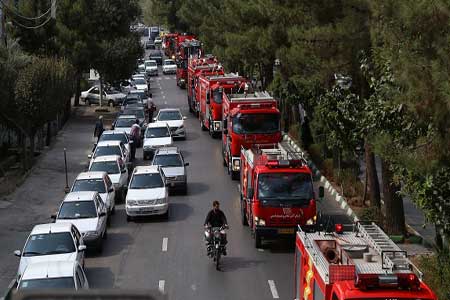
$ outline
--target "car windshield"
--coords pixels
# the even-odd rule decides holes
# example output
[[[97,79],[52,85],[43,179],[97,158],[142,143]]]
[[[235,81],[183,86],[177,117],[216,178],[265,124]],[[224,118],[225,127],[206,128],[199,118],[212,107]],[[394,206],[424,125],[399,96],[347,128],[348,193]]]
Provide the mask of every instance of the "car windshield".
[[[97,214],[95,205],[93,201],[75,201],[73,202],[64,202],[62,205],[58,214],[58,219],[69,219],[90,218],[96,218]]]
[[[145,79],[141,78],[136,78],[135,80],[134,78],[134,83],[137,84],[142,85],[146,85],[147,83]]]
[[[114,89],[110,89],[105,92],[108,94],[118,94],[121,92],[119,91]]]
[[[160,112],[158,116],[158,120],[161,121],[179,120],[183,119],[179,111],[160,111]]]
[[[223,91],[221,89],[217,89],[213,91],[213,99],[215,103],[219,104],[223,103],[222,102]]]
[[[310,175],[305,173],[267,173],[258,175],[258,197],[262,200],[279,200],[296,202],[297,201],[307,202],[314,198],[312,181]]]
[[[165,60],[164,64],[167,65],[175,65],[175,62],[172,60]]]
[[[122,128],[126,128],[131,127],[134,123],[135,125],[136,119],[134,118],[120,118],[116,120],[115,124],[115,128],[122,127]]]
[[[167,127],[157,127],[155,128],[148,128],[145,135],[146,138],[157,138],[166,137],[170,137],[170,133]]]
[[[76,180],[73,185],[72,192],[85,191],[96,191],[100,193],[106,193],[105,184],[103,180],[104,179],[82,179],[80,180]]]
[[[22,280],[20,283],[19,289],[50,289],[48,290],[55,289],[73,289],[75,288],[74,281],[72,277],[61,277],[59,278],[48,278],[42,279]]]
[[[125,133],[119,133],[115,134],[103,134],[100,139],[100,141],[120,141],[124,143],[124,144],[128,143],[128,141]]]
[[[94,157],[104,156],[109,155],[117,155],[122,156],[121,150],[119,146],[104,146],[100,147],[97,147],[95,152]]]
[[[58,254],[71,253],[75,252],[75,248],[74,241],[70,233],[71,232],[59,232],[57,233],[53,233],[37,234],[31,235],[26,244],[24,249],[23,256],[27,257],[34,256],[45,255]]]
[[[259,114],[239,114],[232,118],[233,132],[239,134],[264,134],[275,133],[280,130],[280,122],[278,114]]]
[[[154,160],[152,164],[155,165],[159,165],[165,167],[180,167],[183,165],[182,162],[181,158],[179,154],[166,154],[162,155],[156,155]]]
[[[146,98],[145,93],[142,91],[133,91],[129,94],[134,95],[138,95],[142,100],[142,98]]]
[[[144,65],[146,65],[146,67],[157,67],[157,63],[155,62],[148,62]]]
[[[116,174],[120,173],[119,167],[117,161],[113,160],[115,161],[103,161],[93,162],[89,170],[90,171],[99,171],[106,172],[109,174]]]
[[[131,189],[144,189],[159,188],[164,186],[164,184],[161,175],[158,173],[152,173],[148,174],[140,174],[134,175],[131,181],[130,186]]]
[[[125,109],[123,112],[123,114],[130,115],[134,115],[138,118],[140,119],[144,119],[145,117],[144,110],[140,109]]]

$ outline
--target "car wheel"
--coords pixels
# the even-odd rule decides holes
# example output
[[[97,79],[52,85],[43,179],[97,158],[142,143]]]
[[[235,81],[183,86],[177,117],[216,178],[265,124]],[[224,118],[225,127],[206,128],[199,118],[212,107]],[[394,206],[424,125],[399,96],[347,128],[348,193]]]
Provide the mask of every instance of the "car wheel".
[[[169,220],[169,207],[167,211],[163,216],[163,219],[167,221]]]
[[[103,235],[103,239],[105,239],[106,240],[108,236],[107,228],[106,227]]]
[[[128,222],[132,221],[132,217],[127,215],[126,218],[127,223]]]
[[[111,215],[114,215],[116,210],[115,206],[114,206],[111,211]]]
[[[87,98],[85,102],[87,106],[90,106],[91,104],[90,100],[88,99]]]
[[[96,249],[98,254],[101,254],[103,251],[103,244],[102,239],[100,239],[98,245],[97,244],[97,249]]]
[[[188,188],[187,183],[184,187],[182,193],[183,191],[183,195],[187,195],[188,191]]]
[[[254,242],[255,246],[255,248],[261,248],[262,246],[262,242],[260,234],[256,231],[254,233],[255,244]]]

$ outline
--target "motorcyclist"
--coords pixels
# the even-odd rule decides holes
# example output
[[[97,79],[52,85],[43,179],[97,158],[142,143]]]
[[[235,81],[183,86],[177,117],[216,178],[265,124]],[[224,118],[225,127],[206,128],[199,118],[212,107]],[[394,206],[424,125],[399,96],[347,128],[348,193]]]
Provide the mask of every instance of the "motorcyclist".
[[[215,200],[214,202],[213,200],[213,207],[208,213],[205,220],[204,225],[206,229],[217,227],[221,227],[228,228],[228,225],[226,217],[223,211],[221,210],[220,209],[220,205],[219,201]],[[225,246],[227,243],[226,233],[221,233],[222,244],[224,248],[223,254],[226,255],[226,248]],[[207,245],[210,245],[211,241],[211,236],[212,235],[208,234],[204,236],[206,237]]]

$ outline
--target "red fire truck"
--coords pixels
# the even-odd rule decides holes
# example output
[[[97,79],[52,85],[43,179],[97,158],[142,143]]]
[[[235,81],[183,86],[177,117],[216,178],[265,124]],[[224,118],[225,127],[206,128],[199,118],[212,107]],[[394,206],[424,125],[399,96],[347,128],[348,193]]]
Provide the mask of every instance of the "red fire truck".
[[[187,94],[189,110],[197,115],[199,111],[199,101],[198,92],[199,88],[198,81],[199,76],[203,74],[208,75],[219,75],[223,74],[223,70],[219,65],[216,58],[213,56],[207,56],[202,58],[193,58],[189,60],[187,75]]]
[[[239,187],[240,193],[242,225],[249,225],[255,240],[255,247],[260,248],[262,243],[262,239],[289,237],[293,239],[298,225],[314,225],[316,221],[316,202],[312,177],[312,173],[301,154],[286,151],[280,144],[264,144],[260,145],[253,145],[250,149],[241,149],[241,178]]]
[[[214,137],[218,135],[222,130],[222,105],[223,93],[231,93],[244,91],[246,80],[245,78],[232,73],[224,75],[223,73],[220,75],[215,74],[211,75],[202,74],[199,78],[198,91],[196,95],[199,99],[199,118],[202,130],[208,130],[211,136]]]
[[[176,61],[177,65],[176,81],[178,86],[182,88],[186,87],[187,76],[188,60],[195,57],[202,57],[201,47],[201,43],[197,40],[186,40],[180,44],[179,44]]]
[[[164,49],[165,55],[169,58],[175,59],[176,50],[177,46],[177,39],[179,34],[177,33],[169,33],[164,36]]]
[[[334,232],[306,232],[299,228],[296,238],[295,271],[295,299],[310,300],[429,300],[437,300],[436,296],[427,285],[421,281],[422,274],[408,259],[406,251],[402,251],[375,223],[356,223],[351,231],[344,231],[342,224],[336,224]]]
[[[266,92],[261,92],[249,93],[245,92],[240,94],[229,94],[223,93],[222,118],[223,118],[222,145],[222,151],[224,164],[233,180],[239,179],[240,165],[240,159],[241,147],[248,149],[252,144],[275,143],[281,141],[280,113],[277,107],[277,101]]]

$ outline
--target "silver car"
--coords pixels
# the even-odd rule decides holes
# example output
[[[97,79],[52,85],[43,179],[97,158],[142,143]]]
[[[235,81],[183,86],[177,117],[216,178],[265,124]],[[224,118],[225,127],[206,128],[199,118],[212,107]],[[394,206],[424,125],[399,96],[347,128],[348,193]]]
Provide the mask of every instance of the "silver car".
[[[177,190],[181,191],[183,194],[187,194],[187,176],[186,167],[190,163],[185,162],[182,154],[178,147],[174,146],[169,147],[163,147],[158,149],[155,154],[152,161],[152,165],[158,165],[162,168],[162,172],[163,172],[166,179],[166,182],[172,191]]]

